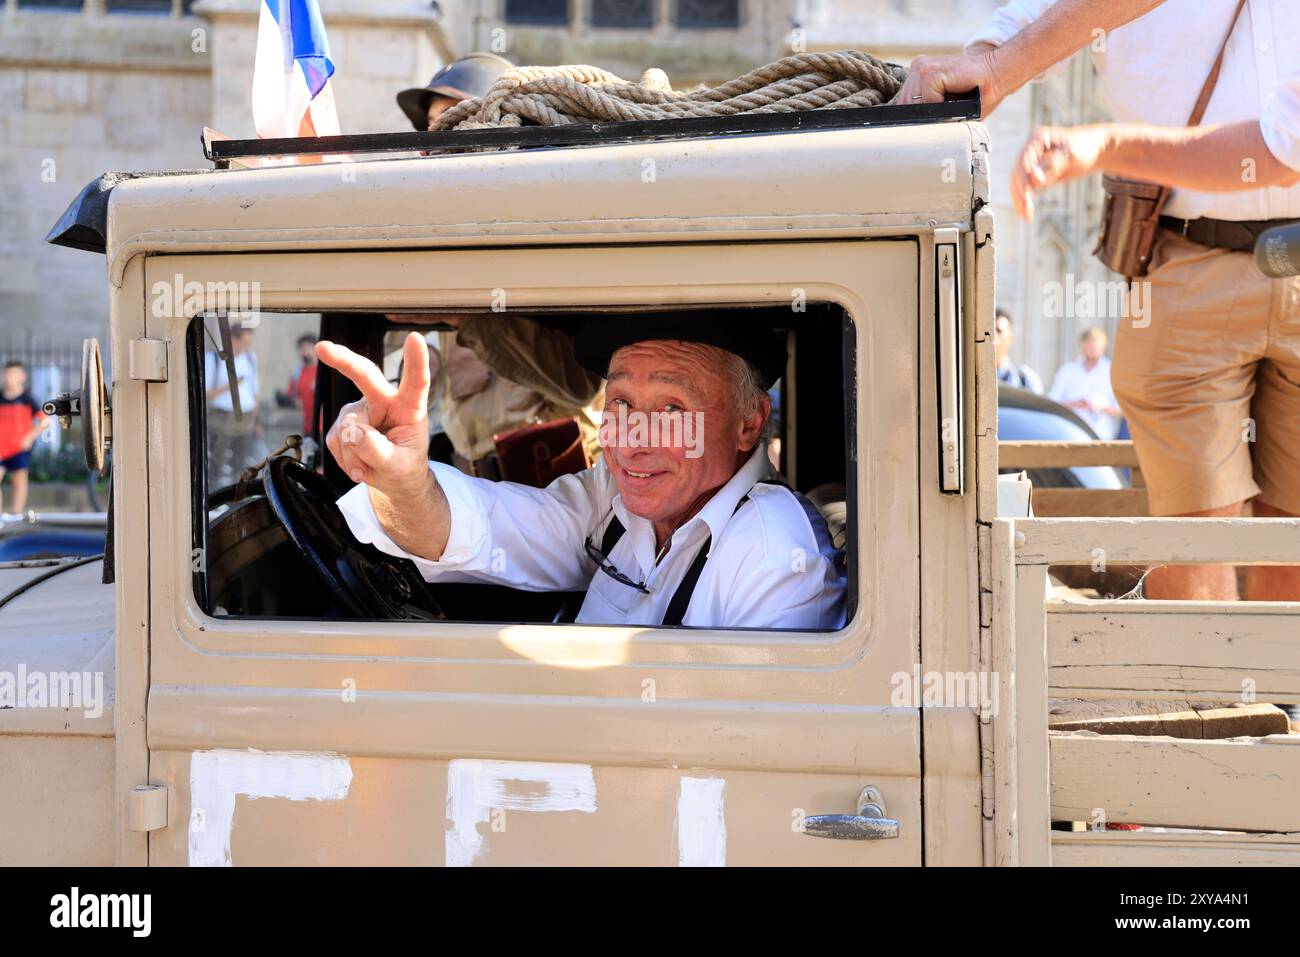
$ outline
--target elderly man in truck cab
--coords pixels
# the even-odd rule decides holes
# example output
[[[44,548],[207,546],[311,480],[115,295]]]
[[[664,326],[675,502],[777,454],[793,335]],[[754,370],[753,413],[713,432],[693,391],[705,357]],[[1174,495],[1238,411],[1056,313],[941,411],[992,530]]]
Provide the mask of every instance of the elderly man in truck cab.
[[[617,316],[588,321],[575,340],[575,355],[584,366],[608,378],[602,441],[605,453],[595,467],[557,479],[545,489],[470,477],[448,466],[426,461],[426,396],[430,385],[425,341],[414,333],[405,342],[404,376],[394,389],[370,361],[333,342],[317,345],[320,359],[354,381],[364,398],[343,408],[327,437],[327,447],[357,485],[337,503],[356,537],[391,555],[410,558],[428,581],[498,583],[532,591],[587,591],[577,622],[653,626],[830,630],[844,624],[846,583],[842,563],[815,508],[773,476],[766,452],[765,429],[772,407],[766,391],[784,370],[786,351],[778,334],[751,321],[714,317]]]

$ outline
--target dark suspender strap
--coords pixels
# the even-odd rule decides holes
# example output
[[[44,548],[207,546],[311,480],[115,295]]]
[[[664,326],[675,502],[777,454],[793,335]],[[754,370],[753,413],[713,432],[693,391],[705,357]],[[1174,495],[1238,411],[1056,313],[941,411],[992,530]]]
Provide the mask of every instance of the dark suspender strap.
[[[699,578],[708,559],[712,539],[711,534],[703,544],[673,595],[663,618],[662,625],[668,627],[677,627],[681,624]]]
[[[712,540],[711,534],[703,544],[674,593],[662,621],[662,626],[673,627],[680,627],[697,583],[709,556]],[[614,548],[625,532],[625,528],[617,516],[612,516],[603,534],[601,546],[602,553],[608,558]],[[768,479],[757,484],[776,484],[788,487],[785,482],[779,479]],[[737,504],[733,516],[749,498],[747,493]]]
[[[611,517],[611,519],[603,535],[601,547],[601,550],[608,560],[612,550],[624,534],[625,530],[623,525],[616,515]]]
[[[705,541],[673,595],[662,622],[662,626],[677,627],[681,624],[697,583],[709,556],[712,539],[711,535]],[[755,484],[775,484],[788,487],[785,482],[779,479],[767,479]],[[733,515],[750,499],[747,493],[737,504],[733,511]]]

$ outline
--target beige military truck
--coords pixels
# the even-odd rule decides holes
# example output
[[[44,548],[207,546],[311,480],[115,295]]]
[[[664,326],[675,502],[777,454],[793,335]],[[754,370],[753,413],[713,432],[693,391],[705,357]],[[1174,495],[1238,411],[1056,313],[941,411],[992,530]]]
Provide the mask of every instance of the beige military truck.
[[[213,143],[214,171],[104,178],[75,202],[51,239],[104,253],[111,307],[107,384],[96,347],[88,348],[83,388],[55,411],[82,416],[90,461],[101,466],[111,445],[112,519],[106,560],[0,568],[0,666],[25,700],[0,711],[0,862],[153,865],[375,864],[952,865],[1281,862],[1300,852],[1300,736],[1238,724],[1236,737],[1172,736],[1176,722],[1133,724],[1134,734],[1048,729],[1054,700],[1152,699],[1186,712],[1190,701],[1300,702],[1296,606],[1105,600],[1058,586],[1048,569],[1171,561],[1300,562],[1300,528],[1284,520],[1187,522],[1144,518],[1025,518],[1024,482],[999,482],[988,144],[975,101],[724,120],[346,138],[301,149],[351,160],[280,168],[238,168],[289,144]],[[574,625],[572,596],[525,594],[475,585],[426,586],[408,567],[356,544],[332,503],[347,481],[304,433],[300,411],[273,408],[270,392],[293,368],[293,343],[304,332],[340,341],[380,361],[406,329],[437,329],[437,315],[523,315],[541,320],[722,307],[777,322],[790,344],[774,453],[790,485],[817,497],[842,538],[850,585],[847,625],[830,633]],[[351,397],[347,382],[320,368],[315,401],[326,424]],[[1014,448],[1015,468],[1071,451]],[[253,362],[234,342],[251,328]]]

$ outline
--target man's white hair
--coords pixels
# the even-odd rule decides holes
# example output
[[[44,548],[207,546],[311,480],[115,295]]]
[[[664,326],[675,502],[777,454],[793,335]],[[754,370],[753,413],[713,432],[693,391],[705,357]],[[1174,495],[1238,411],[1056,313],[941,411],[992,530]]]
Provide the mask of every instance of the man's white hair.
[[[746,418],[755,413],[761,406],[762,400],[767,394],[762,373],[750,362],[736,354],[719,348],[718,352],[725,356],[726,375],[732,384],[733,398],[737,411],[742,418]],[[773,424],[770,410],[763,423],[758,443],[767,443],[773,436]]]

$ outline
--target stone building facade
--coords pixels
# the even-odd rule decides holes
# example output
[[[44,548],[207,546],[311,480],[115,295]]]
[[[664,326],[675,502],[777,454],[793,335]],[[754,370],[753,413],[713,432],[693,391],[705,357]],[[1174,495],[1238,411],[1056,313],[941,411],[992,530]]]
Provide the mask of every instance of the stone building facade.
[[[103,257],[45,245],[44,236],[79,190],[103,171],[205,168],[199,137],[205,125],[237,137],[253,136],[250,96],[259,0],[0,0],[0,311],[0,355],[62,348],[78,355],[83,336],[105,337],[108,312]],[[409,128],[393,98],[397,89],[423,83],[457,48],[446,37],[457,26],[427,0],[321,0],[338,77],[334,87],[340,120],[346,133]]]

